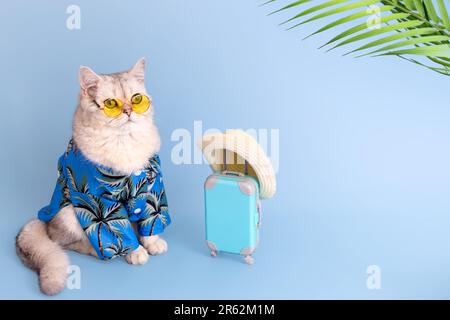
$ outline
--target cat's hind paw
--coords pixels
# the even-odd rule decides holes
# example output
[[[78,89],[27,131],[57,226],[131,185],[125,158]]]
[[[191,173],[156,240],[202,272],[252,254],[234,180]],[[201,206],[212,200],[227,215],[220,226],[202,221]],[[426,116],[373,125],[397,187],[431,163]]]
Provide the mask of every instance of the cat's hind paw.
[[[158,255],[167,252],[168,248],[167,242],[163,239],[156,235],[157,236],[150,236],[140,237],[141,244],[143,245],[149,254],[154,255]]]
[[[141,246],[139,246],[139,247],[130,253],[125,256],[126,261],[130,264],[135,265],[142,265],[148,262],[149,256],[146,250],[146,249]]]

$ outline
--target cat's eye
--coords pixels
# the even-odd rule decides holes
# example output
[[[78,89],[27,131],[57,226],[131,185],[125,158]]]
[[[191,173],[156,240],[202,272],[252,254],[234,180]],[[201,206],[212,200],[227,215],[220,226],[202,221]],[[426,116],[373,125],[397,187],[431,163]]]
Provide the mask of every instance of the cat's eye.
[[[142,102],[142,95],[140,94],[135,94],[131,99],[132,104],[138,104]]]
[[[109,117],[115,117],[119,116],[122,112],[122,108],[123,104],[120,100],[111,98],[110,99],[106,99],[104,102],[104,113]]]
[[[146,96],[139,93],[135,93],[131,98],[132,108],[134,112],[138,113],[142,113],[146,112],[149,108],[151,104],[150,98]]]
[[[115,99],[106,99],[104,103],[105,107],[110,108],[114,108],[118,106],[117,100]]]
[[[114,98],[110,98],[103,101],[104,106],[103,110],[105,114],[109,117],[118,117],[123,111],[123,107],[124,103],[119,99]],[[130,100],[131,100],[131,106],[133,111],[137,113],[145,113],[149,108],[151,104],[151,100],[148,96],[137,93],[132,96]]]

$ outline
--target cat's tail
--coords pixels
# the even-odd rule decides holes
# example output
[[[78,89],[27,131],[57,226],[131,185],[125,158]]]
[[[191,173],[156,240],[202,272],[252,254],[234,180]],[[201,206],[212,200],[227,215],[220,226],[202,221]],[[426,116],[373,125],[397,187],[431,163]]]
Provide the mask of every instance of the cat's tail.
[[[26,266],[38,273],[40,289],[44,293],[48,295],[54,295],[60,292],[65,287],[67,275],[67,271],[70,263],[67,255],[61,246],[57,243],[51,240],[47,232],[47,228],[45,223],[37,219],[34,219],[30,221],[21,229],[16,237],[16,248],[17,254]]]

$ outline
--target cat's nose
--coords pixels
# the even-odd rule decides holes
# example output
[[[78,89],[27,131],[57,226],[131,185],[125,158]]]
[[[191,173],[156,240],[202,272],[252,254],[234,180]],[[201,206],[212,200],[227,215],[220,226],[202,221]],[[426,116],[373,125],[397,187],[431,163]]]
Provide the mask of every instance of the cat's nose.
[[[132,109],[130,105],[126,104],[124,104],[123,108],[123,112],[129,116],[130,116],[131,112],[132,112]]]

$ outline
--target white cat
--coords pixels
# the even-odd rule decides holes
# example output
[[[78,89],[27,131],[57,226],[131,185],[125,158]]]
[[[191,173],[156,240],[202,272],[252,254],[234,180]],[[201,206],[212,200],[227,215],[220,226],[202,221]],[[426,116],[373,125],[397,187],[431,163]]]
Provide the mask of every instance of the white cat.
[[[135,113],[129,106],[131,97],[137,92],[148,96],[144,82],[145,60],[141,59],[128,71],[105,75],[98,75],[89,68],[82,66],[79,71],[80,87],[79,103],[73,119],[73,141],[85,157],[94,163],[110,168],[117,172],[129,175],[145,167],[149,159],[159,151],[160,145],[160,137],[153,120],[153,111],[151,107],[145,113]],[[79,223],[72,205],[68,205],[61,209],[47,224],[35,218],[27,223],[16,237],[16,247],[18,255],[26,265],[38,273],[41,292],[50,295],[58,294],[65,286],[69,261],[65,250],[73,250],[85,254],[98,255],[90,243]],[[126,255],[125,260],[131,264],[146,264],[149,254],[153,255],[167,252],[167,244],[163,239],[157,236],[139,236],[140,247]],[[106,116],[99,106],[107,99],[112,97],[128,102],[119,116],[113,118]]]

